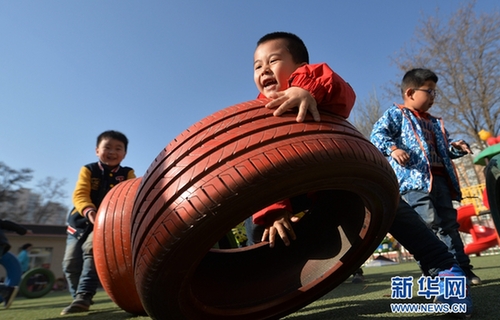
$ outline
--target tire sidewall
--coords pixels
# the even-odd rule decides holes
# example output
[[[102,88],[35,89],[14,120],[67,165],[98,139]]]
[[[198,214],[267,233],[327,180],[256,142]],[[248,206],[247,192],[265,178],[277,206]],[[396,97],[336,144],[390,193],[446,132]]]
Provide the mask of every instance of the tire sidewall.
[[[55,278],[54,274],[51,270],[44,268],[35,268],[29,270],[23,274],[22,279],[19,286],[19,290],[21,294],[27,298],[37,298],[41,297],[45,295],[51,291],[53,287],[55,282]],[[28,290],[28,283],[29,279],[36,275],[41,275],[47,280],[47,284],[42,290],[33,292]]]

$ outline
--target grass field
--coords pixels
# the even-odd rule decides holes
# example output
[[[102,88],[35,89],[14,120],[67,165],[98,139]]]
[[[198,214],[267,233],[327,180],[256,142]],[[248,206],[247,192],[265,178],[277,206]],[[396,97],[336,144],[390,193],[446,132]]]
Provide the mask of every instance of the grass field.
[[[408,262],[395,265],[376,267],[364,268],[365,282],[360,284],[353,284],[348,280],[323,297],[298,311],[283,318],[288,320],[365,319],[375,318],[380,319],[426,319],[430,318],[453,319],[452,315],[438,314],[396,314],[390,312],[390,303],[398,302],[424,303],[429,301],[422,297],[414,296],[412,300],[395,301],[390,298],[391,292],[391,276],[412,276],[416,279],[421,276],[416,263]],[[61,316],[59,312],[71,302],[69,292],[52,292],[41,298],[29,299],[18,297],[9,310],[0,310],[0,320],[92,319],[101,320],[120,320],[131,319],[135,320],[152,319],[148,317],[137,317],[127,313],[115,305],[104,291],[100,290],[94,298],[95,302],[89,313]],[[484,280],[482,285],[472,287],[471,292],[474,304],[473,319],[500,319],[500,255],[471,257],[475,273]]]

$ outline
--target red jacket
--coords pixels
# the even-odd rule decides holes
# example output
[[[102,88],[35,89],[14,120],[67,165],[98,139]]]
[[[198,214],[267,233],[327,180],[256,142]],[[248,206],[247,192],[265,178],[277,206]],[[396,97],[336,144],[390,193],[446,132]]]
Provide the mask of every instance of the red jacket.
[[[307,64],[296,69],[289,79],[289,86],[300,87],[309,91],[315,99],[319,108],[317,109],[335,113],[347,119],[354,105],[356,97],[353,88],[337,74],[324,62],[319,64]],[[275,214],[284,209],[292,213],[291,203],[288,199],[278,202],[259,211],[253,215],[253,219],[254,223],[262,225],[268,225],[274,222]],[[265,98],[263,94],[259,94],[258,98]]]
[[[299,67],[292,74],[289,79],[289,86],[299,87],[308,90],[316,100],[319,109],[337,114],[347,119],[354,105],[356,97],[353,88],[337,74],[325,63],[318,64],[310,64]],[[267,98],[260,93],[258,98],[262,99]]]

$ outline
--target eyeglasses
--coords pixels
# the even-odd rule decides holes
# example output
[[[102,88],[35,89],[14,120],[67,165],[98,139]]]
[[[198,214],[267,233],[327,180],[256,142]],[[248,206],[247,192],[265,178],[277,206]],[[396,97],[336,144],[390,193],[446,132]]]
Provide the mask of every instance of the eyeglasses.
[[[418,91],[422,91],[426,92],[432,96],[432,97],[436,97],[437,93],[435,89],[425,89],[413,88],[413,90]]]

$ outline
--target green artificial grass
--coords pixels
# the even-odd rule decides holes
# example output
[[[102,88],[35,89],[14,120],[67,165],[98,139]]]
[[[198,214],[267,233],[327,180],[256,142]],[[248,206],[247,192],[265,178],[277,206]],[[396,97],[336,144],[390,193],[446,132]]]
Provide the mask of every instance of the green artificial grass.
[[[415,295],[411,300],[397,300],[391,299],[391,277],[398,276],[414,276],[414,294],[417,290],[416,281],[421,275],[420,270],[415,262],[406,262],[401,264],[378,267],[363,268],[365,281],[359,284],[353,284],[348,280],[318,300],[283,319],[292,320],[311,320],[340,319],[344,320],[355,319],[369,319],[373,318],[380,319],[426,319],[430,318],[449,319],[457,319],[453,315],[439,314],[399,314],[391,312],[390,304],[399,302],[420,303],[428,303],[433,301]],[[474,267],[474,273],[482,279],[482,285],[472,286],[471,291],[474,309],[471,319],[500,319],[500,254],[480,257],[471,257],[471,263]]]
[[[452,315],[440,314],[393,314],[390,310],[390,303],[401,302],[391,299],[391,276],[413,276],[416,280],[421,274],[415,262],[406,262],[395,265],[364,268],[365,283],[353,284],[350,279],[339,286],[323,297],[298,311],[283,318],[288,320],[365,319],[375,318],[380,319],[402,319],[406,318],[419,319],[437,318],[442,319],[453,319]],[[0,305],[0,320],[90,319],[103,320],[118,320],[130,319],[139,320],[152,318],[131,315],[117,307],[104,291],[100,290],[94,298],[95,303],[91,308],[90,312],[81,314],[60,316],[60,311],[72,301],[68,292],[51,292],[42,298],[30,299],[22,297],[17,297],[10,309],[4,311]],[[473,319],[500,319],[500,255],[492,255],[471,258],[475,273],[482,279],[483,285],[473,286],[471,290],[474,306]],[[424,298],[414,295],[413,299],[403,301],[413,303],[420,303],[431,302]]]

